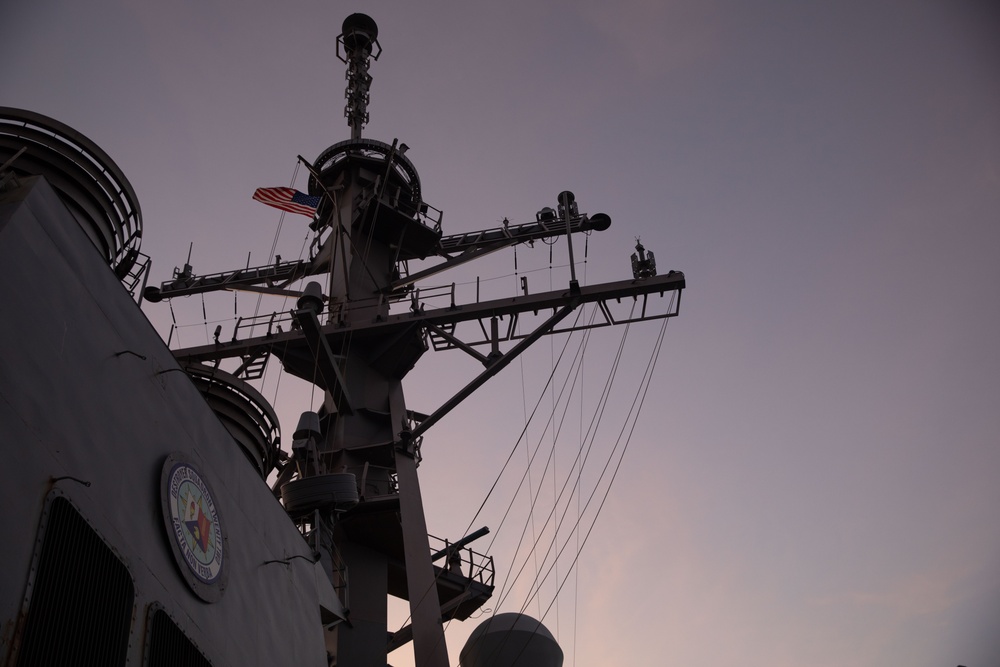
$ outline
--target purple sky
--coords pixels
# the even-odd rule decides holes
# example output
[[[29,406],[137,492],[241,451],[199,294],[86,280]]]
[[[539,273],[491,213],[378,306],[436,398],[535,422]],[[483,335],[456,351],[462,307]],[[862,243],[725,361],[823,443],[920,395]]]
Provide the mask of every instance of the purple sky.
[[[255,187],[290,183],[297,153],[309,158],[350,135],[342,115],[344,78],[332,46],[346,13],[366,11],[378,22],[384,55],[374,64],[369,138],[406,141],[427,201],[443,210],[446,234],[529,220],[564,189],[574,190],[583,211],[611,214],[612,229],[589,237],[587,282],[626,279],[635,236],[656,253],[659,270],[683,269],[688,280],[680,317],[671,322],[639,425],[578,567],[545,620],[566,651],[566,665],[815,666],[984,666],[1000,661],[1000,350],[1000,13],[987,2],[649,2],[455,3],[378,2],[355,6],[328,3],[172,2],[155,9],[124,2],[39,0],[0,9],[0,103],[48,114],[92,138],[116,160],[136,188],[145,220],[143,251],[153,257],[153,281],[167,280],[194,241],[194,271],[205,273],[266,261],[278,216],[249,198]],[[431,533],[459,538],[517,438],[564,339],[546,340],[428,434],[421,471]],[[555,476],[562,483],[623,331],[596,333],[588,345],[583,382],[558,443]],[[631,329],[612,411],[594,445],[596,461],[582,502],[610,452],[659,327],[652,323]],[[553,490],[552,471],[541,473],[552,440],[540,422],[528,434],[544,443],[531,482],[541,489],[533,527],[522,495],[492,548],[503,584],[523,528],[542,534]],[[476,372],[476,364],[457,351],[426,355],[407,383],[409,407],[427,412]],[[517,250],[534,292],[566,284],[565,242],[559,242],[550,272],[547,245]],[[444,281],[507,276],[484,284],[506,296],[514,291],[513,254],[508,251]],[[496,527],[527,460],[521,451],[477,525]],[[277,251],[293,259],[305,237],[305,218],[286,218]],[[293,387],[275,402],[288,430],[311,397]],[[535,566],[532,558],[500,611],[519,611]],[[209,299],[210,319],[232,318],[232,296]],[[452,663],[473,623],[449,627]],[[201,322],[201,301],[176,302],[177,316]],[[543,613],[556,589],[549,580],[526,612]],[[163,303],[145,310],[164,333],[171,313]],[[185,345],[205,342],[206,326],[180,331]],[[568,574],[575,540],[558,564],[560,578]],[[402,667],[412,660],[400,650],[389,661]]]

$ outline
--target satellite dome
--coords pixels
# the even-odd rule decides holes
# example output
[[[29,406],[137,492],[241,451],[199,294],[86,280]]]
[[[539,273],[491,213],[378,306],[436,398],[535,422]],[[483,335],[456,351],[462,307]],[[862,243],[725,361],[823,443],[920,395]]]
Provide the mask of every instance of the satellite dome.
[[[539,621],[527,615],[516,613],[497,614],[480,624],[472,633],[460,653],[460,667],[563,667],[563,652],[549,630]]]

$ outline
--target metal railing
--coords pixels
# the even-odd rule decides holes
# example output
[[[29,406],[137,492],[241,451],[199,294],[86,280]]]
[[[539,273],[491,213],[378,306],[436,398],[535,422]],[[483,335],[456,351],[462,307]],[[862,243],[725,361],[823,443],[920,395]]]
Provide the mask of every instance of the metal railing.
[[[495,573],[493,557],[473,551],[470,547],[464,547],[454,548],[449,541],[429,534],[428,539],[433,555],[444,551],[448,552],[445,571],[454,575],[477,581],[483,585],[492,587],[494,583]]]

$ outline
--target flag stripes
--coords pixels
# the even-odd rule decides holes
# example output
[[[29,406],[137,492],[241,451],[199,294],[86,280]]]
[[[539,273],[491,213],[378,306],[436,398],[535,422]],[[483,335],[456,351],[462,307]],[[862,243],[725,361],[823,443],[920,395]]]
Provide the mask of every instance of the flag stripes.
[[[311,196],[288,187],[274,187],[270,188],[258,188],[253,195],[253,199],[288,212],[299,214],[312,218],[315,214],[321,200],[321,196]]]

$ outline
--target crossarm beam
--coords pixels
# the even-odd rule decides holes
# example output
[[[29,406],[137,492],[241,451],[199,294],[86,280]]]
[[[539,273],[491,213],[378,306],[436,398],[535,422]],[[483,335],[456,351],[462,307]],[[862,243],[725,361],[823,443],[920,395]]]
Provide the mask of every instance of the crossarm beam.
[[[290,261],[259,267],[253,267],[201,276],[182,277],[162,283],[160,287],[148,286],[143,295],[147,301],[158,302],[164,299],[224,289],[234,289],[263,284],[270,286],[275,284],[284,285],[310,274],[310,261]]]
[[[447,257],[446,261],[395,281],[385,291],[392,293],[428,277],[515,244],[574,233],[592,231],[602,231],[610,227],[610,217],[605,214],[595,214],[594,216],[578,215],[571,217],[568,222],[561,219],[541,220],[530,223],[511,225],[442,237],[439,242],[438,254]]]
[[[373,320],[325,324],[321,333],[333,342],[336,338],[352,335],[368,336],[391,333],[399,327],[425,323],[440,326],[467,321],[561,308],[574,299],[581,304],[640,297],[653,294],[682,290],[686,285],[683,272],[671,272],[665,275],[581,287],[579,295],[571,295],[569,290],[553,291],[415,312],[404,312]],[[176,350],[175,357],[181,361],[211,361],[244,355],[261,345],[278,346],[291,344],[302,339],[301,331],[287,331],[282,333]]]
[[[573,298],[565,305],[520,342],[503,355],[493,358],[492,363],[473,380],[418,425],[409,436],[411,440],[419,437],[427,430],[506,366],[542,336],[549,332],[579,305],[579,299]]]

